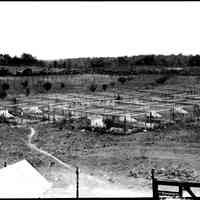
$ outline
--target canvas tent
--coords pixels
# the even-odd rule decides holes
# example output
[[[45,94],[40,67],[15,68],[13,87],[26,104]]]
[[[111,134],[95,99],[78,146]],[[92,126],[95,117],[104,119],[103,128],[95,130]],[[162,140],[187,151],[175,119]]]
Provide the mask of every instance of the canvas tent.
[[[36,169],[32,167],[32,165],[27,161],[25,159],[14,164],[8,166],[4,168],[0,169],[0,198],[37,198],[42,197],[43,194],[49,189],[50,189],[52,184],[47,181]]]
[[[150,111],[152,116],[155,117],[159,118],[162,117],[160,114],[155,111]]]
[[[40,114],[43,112],[36,106],[31,107],[29,108],[29,112]]]
[[[7,111],[9,110],[0,110],[0,116],[2,116],[6,118],[15,118],[15,116],[14,116]]]
[[[188,112],[181,107],[176,107],[174,108],[175,112],[183,114],[188,114]]]

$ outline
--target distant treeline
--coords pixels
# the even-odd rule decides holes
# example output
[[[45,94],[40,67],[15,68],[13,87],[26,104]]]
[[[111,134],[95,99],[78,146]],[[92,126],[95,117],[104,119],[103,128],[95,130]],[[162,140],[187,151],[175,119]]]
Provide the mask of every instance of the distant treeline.
[[[0,65],[5,66],[19,66],[23,65],[30,66],[34,65],[37,66],[44,66],[45,64],[42,60],[38,60],[37,58],[32,56],[31,54],[24,53],[20,56],[22,57],[18,57],[16,56],[12,57],[8,54],[0,54]]]
[[[50,61],[39,60],[31,55],[25,53],[20,57],[12,57],[7,54],[5,55],[0,55],[0,66],[19,66],[17,67],[25,66],[29,71],[26,70],[25,73],[23,71],[19,71],[14,74],[7,67],[0,71],[1,75],[5,74],[16,75],[30,75],[61,74],[72,74],[91,73],[127,75],[134,74],[166,74],[175,73],[185,75],[200,75],[200,55],[188,55],[188,56],[180,54],[176,55],[140,55],[136,56],[106,57],[82,58],[63,59]],[[30,68],[34,66],[42,67],[40,71],[35,71]],[[7,72],[4,71],[7,70]]]

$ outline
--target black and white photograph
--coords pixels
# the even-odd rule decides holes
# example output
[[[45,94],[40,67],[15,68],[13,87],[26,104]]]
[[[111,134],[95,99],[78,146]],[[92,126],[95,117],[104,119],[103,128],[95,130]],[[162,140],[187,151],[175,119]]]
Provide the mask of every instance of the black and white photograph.
[[[91,2],[87,1],[26,1],[0,1],[0,168],[0,198],[117,198],[145,198],[153,200],[174,199],[200,199],[200,23],[200,2],[184,1],[180,2],[134,1],[96,1]]]

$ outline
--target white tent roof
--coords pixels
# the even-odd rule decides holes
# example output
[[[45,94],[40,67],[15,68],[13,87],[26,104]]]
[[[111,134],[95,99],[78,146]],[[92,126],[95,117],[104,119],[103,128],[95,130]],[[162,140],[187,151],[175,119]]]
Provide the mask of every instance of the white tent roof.
[[[155,111],[151,111],[152,116],[154,117],[158,117],[158,118],[162,117],[160,114]]]
[[[37,106],[33,106],[27,109],[28,112],[38,113],[42,113],[42,112]]]
[[[7,111],[9,110],[0,110],[0,116],[3,116],[7,118],[14,118],[16,116],[14,116]]]
[[[175,111],[179,113],[186,114],[188,114],[188,112],[181,107],[175,107]]]
[[[52,184],[48,182],[47,181],[35,168],[33,168],[31,164],[25,160],[23,160],[16,163],[8,166],[4,168],[0,169],[0,198],[38,198],[42,196],[51,186]]]

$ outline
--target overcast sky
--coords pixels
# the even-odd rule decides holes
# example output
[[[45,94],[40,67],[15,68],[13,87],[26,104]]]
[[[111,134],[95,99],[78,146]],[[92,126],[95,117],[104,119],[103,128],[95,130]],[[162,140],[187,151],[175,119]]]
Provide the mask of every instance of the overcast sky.
[[[15,55],[20,56],[23,52],[30,53],[40,59],[51,59],[60,58],[106,56],[119,56],[145,54],[200,54],[200,2],[0,2],[0,53],[7,53],[13,56]]]

